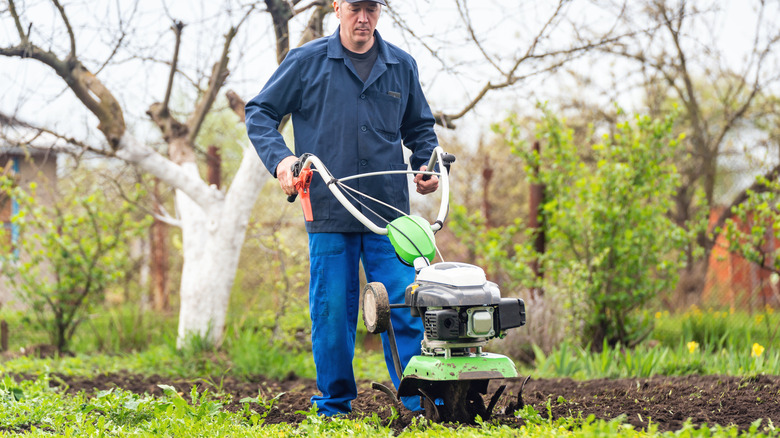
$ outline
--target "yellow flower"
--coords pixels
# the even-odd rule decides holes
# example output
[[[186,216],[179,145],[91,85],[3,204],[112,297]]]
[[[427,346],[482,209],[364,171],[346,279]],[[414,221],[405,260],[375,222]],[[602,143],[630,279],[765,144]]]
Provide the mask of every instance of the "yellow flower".
[[[687,347],[690,353],[692,354],[696,351],[699,346],[699,345],[697,342],[693,341],[687,343]]]
[[[655,317],[656,319],[660,319],[662,317],[662,313],[660,311],[655,313]]]
[[[772,315],[774,311],[774,308],[768,304],[765,305],[765,310],[767,314]]]
[[[758,316],[757,314],[755,318],[756,324],[760,324],[763,321],[764,315],[760,314]]]
[[[760,357],[763,353],[765,349],[764,347],[757,343],[754,343],[752,347],[751,356],[756,358]]]

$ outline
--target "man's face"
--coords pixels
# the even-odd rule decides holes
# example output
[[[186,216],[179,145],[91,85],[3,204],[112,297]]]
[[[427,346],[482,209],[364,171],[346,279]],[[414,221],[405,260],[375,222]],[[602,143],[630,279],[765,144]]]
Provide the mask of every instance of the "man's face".
[[[342,44],[349,50],[358,53],[362,53],[368,50],[373,44],[373,35],[380,15],[381,5],[375,2],[370,1],[366,1],[355,3],[350,3],[343,1],[335,0],[333,3],[334,10],[340,22],[341,28],[340,34]]]

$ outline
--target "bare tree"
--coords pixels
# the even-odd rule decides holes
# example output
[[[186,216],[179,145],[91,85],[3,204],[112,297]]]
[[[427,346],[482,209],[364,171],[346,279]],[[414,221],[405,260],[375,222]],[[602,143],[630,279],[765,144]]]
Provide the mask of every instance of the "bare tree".
[[[178,337],[180,345],[189,336],[197,334],[215,345],[221,343],[229,298],[250,213],[262,185],[268,175],[252,147],[246,145],[241,163],[228,190],[222,191],[203,180],[198,168],[196,138],[227,77],[231,44],[245,19],[262,5],[256,4],[244,6],[239,20],[225,32],[223,48],[207,79],[207,87],[199,93],[199,98],[186,120],[180,121],[170,108],[170,100],[178,72],[177,68],[184,25],[181,21],[174,21],[172,29],[176,36],[167,87],[162,100],[150,106],[147,113],[159,129],[167,146],[167,158],[141,141],[126,127],[124,109],[110,89],[90,70],[77,51],[78,34],[60,0],[50,0],[58,12],[69,42],[64,53],[57,53],[55,49],[44,49],[45,44],[34,41],[30,33],[33,23],[19,13],[16,1],[10,0],[7,5],[19,38],[16,44],[0,48],[0,55],[35,60],[53,69],[77,98],[99,121],[98,127],[106,141],[106,145],[93,145],[78,141],[62,143],[57,148],[74,153],[90,152],[119,158],[175,188],[177,217],[158,214],[157,219],[182,228],[184,263],[180,290],[181,298]],[[292,7],[300,2],[266,0],[265,4],[274,21],[279,59],[289,50],[287,23],[298,13],[312,9],[307,38],[317,38],[326,7],[324,1],[315,1],[297,11]],[[236,94],[229,92],[228,97],[239,117],[243,120],[243,106]]]

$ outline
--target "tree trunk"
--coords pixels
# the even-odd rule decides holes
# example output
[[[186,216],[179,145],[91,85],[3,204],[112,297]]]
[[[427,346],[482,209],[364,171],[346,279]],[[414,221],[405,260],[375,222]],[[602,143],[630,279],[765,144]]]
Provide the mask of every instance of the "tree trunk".
[[[158,312],[167,312],[170,308],[168,280],[169,260],[168,238],[167,225],[159,219],[155,219],[151,226],[150,233],[151,258],[150,262],[151,280],[151,299],[154,310]],[[158,188],[159,184],[159,180],[155,179],[154,188],[153,187],[155,198],[159,198]],[[162,212],[157,204],[155,206],[155,212],[162,215]]]
[[[230,295],[238,265],[240,254],[253,205],[264,182],[269,176],[253,148],[247,148],[237,173],[224,200],[207,213],[183,193],[176,191],[177,208],[182,218],[183,251],[184,261],[181,284],[181,304],[179,319],[177,346],[181,348],[191,336],[197,336],[206,340],[212,345],[219,346],[222,341]],[[198,172],[194,164],[185,164],[190,172]]]
[[[270,177],[253,148],[249,145],[245,148],[241,165],[235,175],[228,191],[224,194],[200,179],[196,163],[189,161],[177,165],[158,154],[126,132],[122,137],[117,153],[118,157],[156,176],[171,186],[177,188],[175,198],[183,236],[183,263],[180,291],[181,308],[180,312],[177,345],[182,346],[187,338],[196,335],[208,340],[213,345],[220,345],[222,338],[230,295],[250,214],[264,182]]]

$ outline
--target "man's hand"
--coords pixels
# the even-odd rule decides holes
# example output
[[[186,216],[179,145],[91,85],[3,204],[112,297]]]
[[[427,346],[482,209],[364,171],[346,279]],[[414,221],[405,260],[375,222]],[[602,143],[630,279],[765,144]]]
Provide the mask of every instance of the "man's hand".
[[[426,175],[418,174],[414,177],[414,182],[417,187],[416,191],[423,195],[432,193],[436,191],[438,187],[438,177],[432,174],[429,179],[425,182],[422,177]],[[428,166],[422,165],[419,170],[422,171],[426,171]]]
[[[297,194],[294,184],[291,166],[297,161],[297,157],[291,155],[283,159],[278,165],[276,169],[276,175],[280,185],[285,194],[290,195]]]

